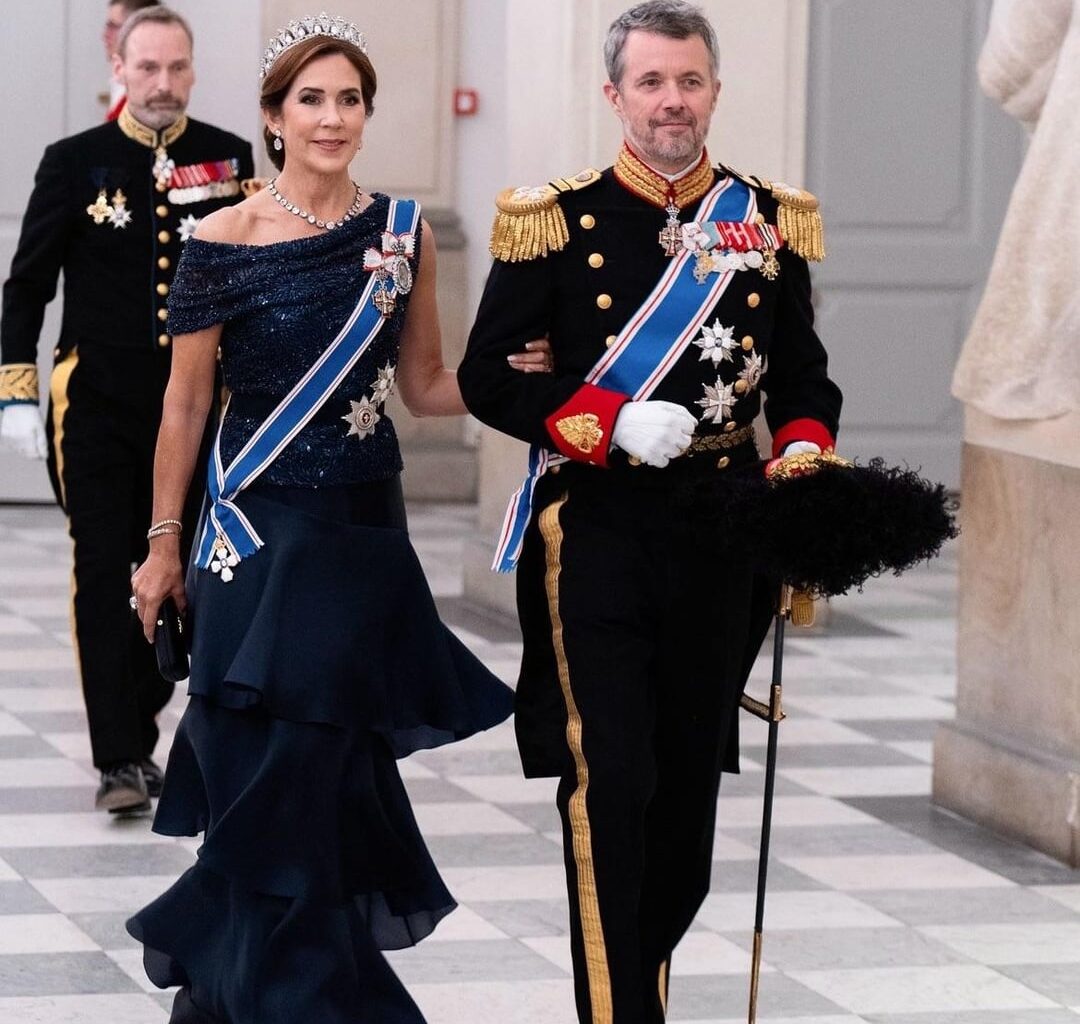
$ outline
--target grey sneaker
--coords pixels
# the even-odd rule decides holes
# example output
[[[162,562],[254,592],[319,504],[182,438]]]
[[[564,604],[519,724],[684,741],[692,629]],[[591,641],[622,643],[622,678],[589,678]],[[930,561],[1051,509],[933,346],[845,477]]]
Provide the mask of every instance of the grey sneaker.
[[[98,810],[107,810],[111,813],[129,813],[149,810],[151,806],[146,783],[140,766],[133,762],[123,762],[101,773],[101,784],[96,794],[95,805]]]

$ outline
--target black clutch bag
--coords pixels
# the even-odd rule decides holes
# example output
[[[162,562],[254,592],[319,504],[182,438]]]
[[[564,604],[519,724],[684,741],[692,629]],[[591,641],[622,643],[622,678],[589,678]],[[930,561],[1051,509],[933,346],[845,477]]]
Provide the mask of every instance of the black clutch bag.
[[[187,644],[187,632],[185,623],[172,597],[166,597],[159,608],[154,637],[154,646],[159,672],[168,682],[180,682],[189,676],[189,662]]]

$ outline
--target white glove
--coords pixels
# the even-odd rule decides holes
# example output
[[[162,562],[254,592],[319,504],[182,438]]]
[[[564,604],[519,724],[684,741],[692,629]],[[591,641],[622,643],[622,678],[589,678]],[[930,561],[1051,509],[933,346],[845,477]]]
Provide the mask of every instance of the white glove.
[[[632,401],[623,405],[616,419],[612,433],[612,442],[632,456],[651,466],[662,468],[685,450],[690,443],[698,420],[684,407],[670,402],[658,401]]]
[[[802,454],[821,454],[821,450],[820,446],[813,442],[807,441],[797,441],[789,444],[785,447],[782,453],[783,457]]]
[[[48,447],[43,423],[37,404],[20,404],[7,406],[0,414],[0,443],[28,459],[46,459],[48,451]]]

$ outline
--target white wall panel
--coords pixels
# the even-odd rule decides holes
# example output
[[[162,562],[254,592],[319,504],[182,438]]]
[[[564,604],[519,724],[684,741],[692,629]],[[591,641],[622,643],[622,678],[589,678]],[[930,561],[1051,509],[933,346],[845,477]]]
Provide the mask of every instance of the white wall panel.
[[[819,330],[830,353],[832,375],[846,392],[840,446],[843,454],[920,465],[927,475],[958,486],[962,409],[948,394],[952,370],[984,282],[1022,148],[1022,132],[979,93],[975,65],[984,35],[989,0],[907,0],[902,4],[876,0],[815,0],[811,13],[807,185],[822,198],[829,258],[814,270]]]

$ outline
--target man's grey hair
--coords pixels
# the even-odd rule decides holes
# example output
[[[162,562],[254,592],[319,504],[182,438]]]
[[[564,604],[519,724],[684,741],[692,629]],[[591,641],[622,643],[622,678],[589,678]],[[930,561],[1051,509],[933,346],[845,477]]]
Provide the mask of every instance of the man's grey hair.
[[[186,32],[193,49],[194,41],[193,33],[187,21],[177,12],[163,5],[158,4],[136,11],[126,19],[117,39],[116,48],[116,53],[123,59],[126,53],[126,43],[131,34],[139,25],[151,23],[158,24],[173,24],[178,25]]]
[[[701,8],[684,0],[649,0],[633,7],[621,14],[610,26],[604,45],[604,60],[609,81],[619,88],[624,70],[623,52],[628,35],[633,31],[651,32],[675,39],[685,39],[696,35],[701,37],[708,51],[713,79],[718,78],[720,58],[717,39],[714,29]]]

